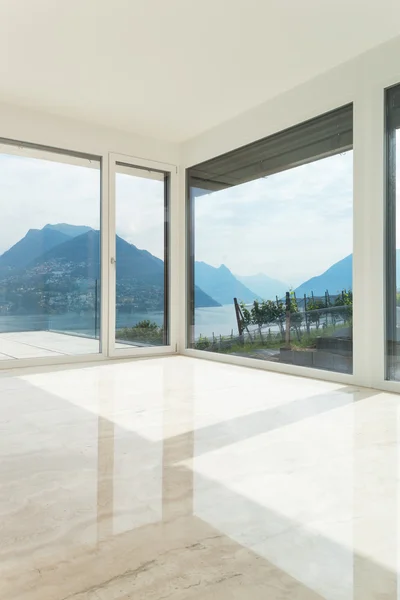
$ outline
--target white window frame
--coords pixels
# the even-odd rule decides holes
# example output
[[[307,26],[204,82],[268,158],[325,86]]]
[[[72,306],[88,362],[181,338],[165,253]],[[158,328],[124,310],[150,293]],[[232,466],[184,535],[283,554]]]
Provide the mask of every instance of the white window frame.
[[[335,72],[325,74],[318,79],[275,99],[248,113],[183,145],[182,154],[185,158],[180,179],[180,189],[183,215],[182,220],[185,224],[185,248],[188,248],[188,215],[186,169],[262,138],[273,134],[351,102],[353,106],[353,336],[353,374],[347,374],[195,350],[188,347],[187,332],[188,319],[187,302],[185,306],[185,322],[182,328],[181,338],[184,345],[182,353],[186,356],[294,375],[326,380],[345,385],[354,385],[400,393],[400,382],[387,381],[385,367],[385,288],[385,209],[386,205],[385,124],[385,89],[400,83],[400,72],[394,62],[382,61],[385,67],[379,70],[361,69],[355,60],[354,66],[350,64],[340,68],[344,71],[338,77]],[[188,284],[187,269],[185,264],[182,286],[185,290]]]
[[[100,202],[101,275],[100,348],[98,353],[8,360],[0,361],[0,371],[48,365],[54,365],[92,363],[117,359],[174,354],[178,349],[179,323],[179,263],[180,259],[179,244],[179,225],[178,170],[177,165],[122,154],[112,153],[101,154],[87,153],[88,158],[92,157],[100,160],[100,173],[101,177]],[[138,348],[128,347],[119,351],[113,349],[115,330],[109,330],[115,320],[115,307],[112,303],[115,296],[115,269],[111,269],[110,258],[115,255],[115,235],[114,239],[114,254],[111,249],[113,236],[110,227],[115,225],[115,193],[114,166],[117,161],[144,168],[160,170],[170,174],[169,205],[169,342],[168,346]],[[0,151],[21,156],[29,156],[39,159],[76,164],[83,160],[87,160],[85,152],[45,146],[28,142],[17,142],[12,139],[4,139],[4,144]]]
[[[178,305],[179,283],[179,241],[179,211],[177,191],[177,167],[171,164],[143,159],[122,154],[109,153],[109,188],[108,225],[105,229],[105,238],[102,247],[102,263],[108,272],[104,274],[108,283],[107,297],[105,302],[103,319],[107,319],[106,331],[109,339],[104,339],[104,346],[107,350],[107,356],[111,358],[130,358],[144,356],[155,356],[176,353],[178,342],[178,313],[176,309]],[[130,166],[145,169],[163,171],[169,175],[169,221],[168,250],[169,259],[168,272],[169,283],[167,292],[169,296],[168,301],[168,345],[138,348],[131,346],[121,349],[115,348],[116,304],[116,266],[115,262],[116,250],[116,169],[117,163],[123,163]]]

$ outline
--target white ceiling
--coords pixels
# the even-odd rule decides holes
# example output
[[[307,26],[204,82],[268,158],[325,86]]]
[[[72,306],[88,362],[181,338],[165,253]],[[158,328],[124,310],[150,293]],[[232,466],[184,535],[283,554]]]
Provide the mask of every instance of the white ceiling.
[[[0,101],[38,108],[50,112],[176,142],[184,141],[268,99],[397,35],[400,29],[400,0],[0,0]]]

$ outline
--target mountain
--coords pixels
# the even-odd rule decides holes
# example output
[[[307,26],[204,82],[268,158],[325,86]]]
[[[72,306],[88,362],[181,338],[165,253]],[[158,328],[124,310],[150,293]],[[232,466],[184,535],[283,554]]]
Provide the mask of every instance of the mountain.
[[[195,286],[195,307],[197,308],[208,307],[218,307],[222,305],[216,301],[207,294],[200,288],[197,286]]]
[[[208,295],[222,305],[232,304],[234,296],[240,301],[247,303],[253,302],[257,297],[257,295],[240,282],[225,265],[221,265],[218,269],[206,263],[197,261],[195,263],[195,283]]]
[[[36,259],[30,266],[36,266],[48,263],[58,263],[58,267],[68,264],[72,265],[72,271],[70,271],[73,276],[86,276],[93,279],[100,279],[100,231],[90,230],[81,235],[68,239]],[[116,264],[118,280],[134,280],[151,285],[164,286],[164,265],[163,261],[144,250],[140,250],[117,235],[116,240]]]
[[[154,285],[164,285],[164,262],[145,250],[140,250],[135,246],[127,242],[119,236],[116,236],[116,257],[117,279],[132,279],[148,283]]]
[[[0,269],[17,269],[25,267],[35,259],[55,247],[70,239],[66,234],[56,230],[43,228],[42,230],[34,229],[30,229],[24,237],[2,255],[0,257]]]
[[[36,259],[33,266],[53,262],[59,263],[59,267],[68,263],[73,265],[72,276],[84,276],[94,279],[99,279],[100,275],[100,231],[90,230],[88,232],[68,240]],[[164,287],[164,262],[145,250],[140,250],[117,235],[116,240],[116,259],[117,281],[126,281],[137,282],[142,285]],[[197,285],[195,291],[195,307],[213,307],[221,305],[206,293]]]
[[[256,275],[242,276],[236,275],[235,277],[248,288],[252,290],[262,299],[275,299],[276,296],[281,297],[289,290],[289,286],[281,281],[268,276],[263,273],[260,273]]]
[[[352,281],[353,255],[351,254],[334,264],[323,273],[308,280],[295,289],[297,297],[303,296],[304,294],[309,295],[313,292],[315,296],[323,296],[326,290],[333,295],[345,289],[347,290],[352,289]],[[400,289],[400,249],[396,249],[396,273],[397,289]]]
[[[54,272],[68,272],[68,276],[74,278],[84,278],[96,280],[100,278],[100,232],[89,228],[87,232],[72,238],[64,239],[65,235],[50,228],[45,228],[47,232],[59,233],[62,238],[62,243],[50,249],[30,263],[26,267],[43,273]],[[164,262],[147,251],[139,249],[117,235],[116,240],[116,255],[117,283],[124,285],[125,292],[129,288],[138,290],[140,287],[143,296],[143,290],[155,287],[163,290],[164,282]],[[221,305],[196,285],[195,290],[195,307],[216,307]]]
[[[26,235],[0,257],[0,278],[3,302],[9,311],[43,311],[44,299],[56,310],[60,310],[67,302],[73,311],[90,304],[88,290],[94,289],[94,282],[100,280],[100,232],[89,227],[62,223],[58,224],[48,224],[40,230],[34,229],[28,231]],[[164,302],[164,262],[146,250],[142,250],[118,236],[116,241],[117,299],[119,310],[160,310]],[[230,303],[235,295],[241,300],[252,301],[256,296],[236,279],[229,270],[223,265],[218,269],[204,263],[197,263],[196,273],[208,282],[209,287],[218,291],[221,302],[196,282],[195,291],[195,307],[219,307],[223,302]]]
[[[69,264],[69,274],[75,277],[87,277],[93,279],[99,279],[100,275],[100,236],[99,231],[91,230],[86,233],[72,238],[67,236],[66,241],[50,249],[38,257],[27,266],[28,269],[41,267],[42,272],[62,271],[65,265]],[[47,231],[53,231],[51,228]],[[49,268],[45,269],[46,265]]]
[[[55,230],[60,232],[71,238],[79,236],[92,230],[92,228],[87,226],[80,226],[63,223],[57,224],[48,224],[42,229],[46,230],[50,229],[51,230]]]
[[[353,255],[351,254],[333,265],[323,273],[308,280],[295,289],[296,294],[300,299],[305,293],[308,297],[313,292],[315,296],[323,296],[327,290],[333,295],[338,293],[345,289],[350,290],[352,287],[352,277]]]

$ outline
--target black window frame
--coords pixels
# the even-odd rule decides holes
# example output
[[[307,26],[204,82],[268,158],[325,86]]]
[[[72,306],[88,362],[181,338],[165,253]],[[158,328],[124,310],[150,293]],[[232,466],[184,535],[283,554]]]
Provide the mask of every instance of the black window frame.
[[[386,294],[385,335],[385,380],[396,380],[393,376],[395,368],[398,343],[394,336],[397,330],[396,297],[397,292],[396,277],[397,258],[396,247],[396,218],[397,214],[396,177],[396,131],[400,129],[400,85],[396,85],[385,90],[385,155],[386,175],[385,179],[386,191],[385,239],[385,290]]]
[[[275,174],[305,164],[342,153],[353,149],[354,107],[352,102],[307,120],[271,135],[193,166],[186,169],[186,268],[187,282],[186,289],[187,299],[186,348],[192,348],[192,331],[195,324],[195,238],[194,205],[191,188],[205,189],[210,192],[232,187],[266,176]]]

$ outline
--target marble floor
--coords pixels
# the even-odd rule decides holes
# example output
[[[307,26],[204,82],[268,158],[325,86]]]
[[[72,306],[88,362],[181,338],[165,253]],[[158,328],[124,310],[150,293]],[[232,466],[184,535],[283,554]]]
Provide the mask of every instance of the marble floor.
[[[99,352],[99,341],[92,338],[49,331],[28,331],[24,332],[14,332],[0,333],[0,361],[15,359],[35,358],[68,355],[94,354]],[[116,343],[116,348],[126,348],[126,344]]]
[[[399,413],[400,396],[182,357],[172,357],[65,368],[48,368],[0,373],[0,600],[392,600],[400,600],[400,493]]]

